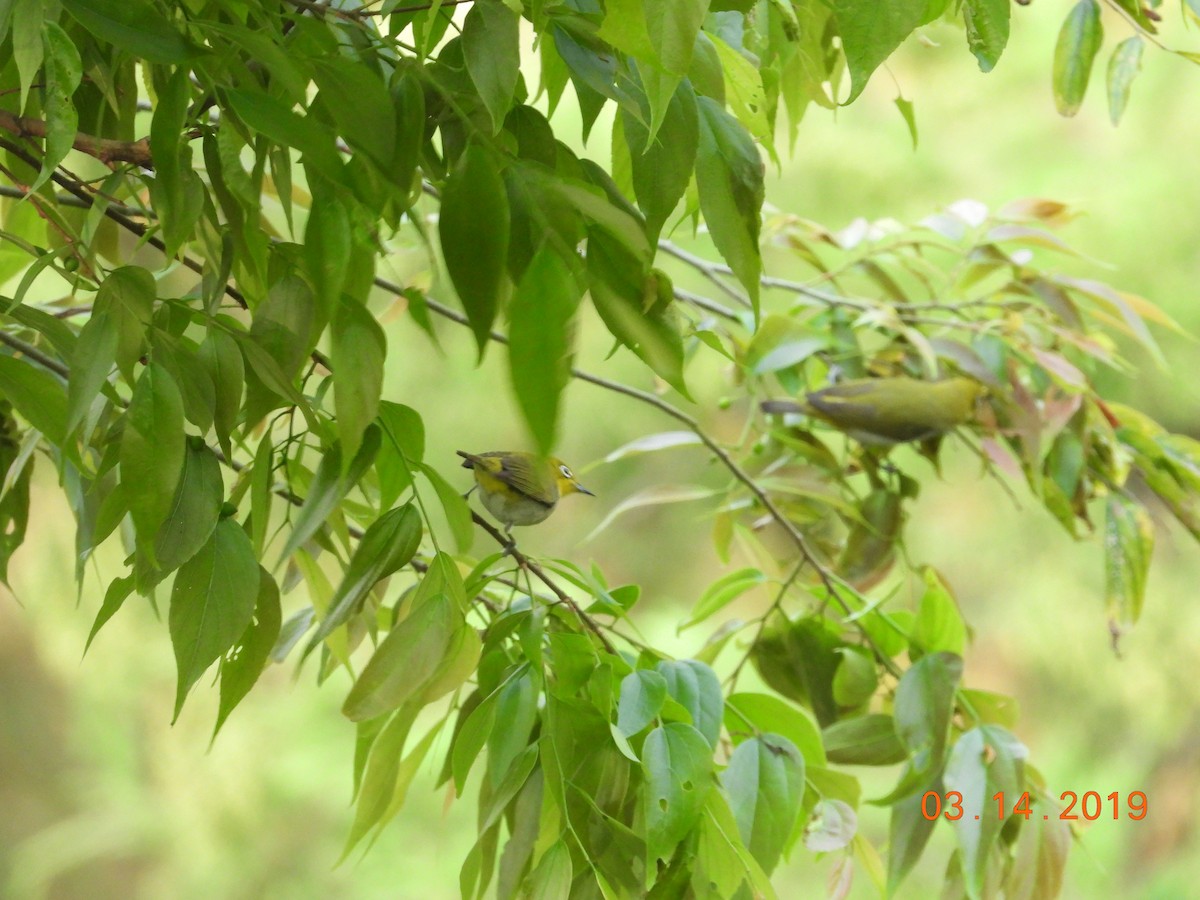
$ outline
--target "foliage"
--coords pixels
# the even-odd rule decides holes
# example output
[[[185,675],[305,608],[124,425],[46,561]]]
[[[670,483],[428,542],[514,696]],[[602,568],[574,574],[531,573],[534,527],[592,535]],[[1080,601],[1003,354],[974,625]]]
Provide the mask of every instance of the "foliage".
[[[772,895],[769,874],[791,852],[837,853],[890,893],[918,861],[932,830],[924,799],[956,791],[979,809],[999,791],[1012,800],[1002,816],[958,819],[953,875],[971,897],[1002,880],[1015,895],[1052,895],[1060,879],[1066,826],[1028,811],[1058,812],[1021,742],[1008,698],[964,687],[962,655],[970,634],[943,579],[904,557],[904,518],[945,441],[962,441],[989,477],[1019,478],[1073,536],[1101,530],[1113,644],[1140,616],[1153,531],[1145,504],[1151,497],[1197,536],[1198,447],[1134,410],[1104,401],[1092,385],[1102,368],[1127,369],[1126,348],[1157,352],[1148,324],[1174,326],[1147,301],[1059,268],[1069,249],[1052,231],[1071,211],[1045,200],[995,211],[964,202],[913,225],[859,222],[839,234],[787,214],[763,219],[763,161],[785,119],[793,139],[807,105],[850,102],[899,43],[934,17],[962,15],[968,47],[987,71],[1008,42],[1009,3],[750,2],[446,3],[412,6],[278,2],[158,4],[149,0],[17,0],[0,11],[5,240],[3,311],[0,576],[24,536],[34,461],[50,463],[77,517],[76,572],[110,539],[128,548],[126,571],[109,585],[88,642],[132,595],[163,599],[179,675],[175,715],[203,674],[218,665],[221,725],[269,664],[312,657],[320,680],[342,669],[354,676],[342,708],[357,729],[356,814],[345,852],[370,843],[396,814],[439,739],[449,739],[439,779],[461,794],[471,775],[479,782],[479,839],[460,870],[462,894],[577,896]],[[577,377],[656,408],[679,430],[646,436],[608,458],[701,444],[728,476],[725,486],[664,486],[614,508],[699,498],[712,506],[717,555],[740,565],[700,596],[683,627],[710,626],[748,592],[770,593],[757,616],[720,623],[692,659],[673,659],[639,639],[632,620],[641,592],[569,561],[498,552],[472,556],[476,527],[505,542],[458,494],[445,461],[425,458],[425,429],[454,427],[439,411],[384,398],[385,362],[402,355],[379,322],[399,310],[437,339],[436,318],[469,328],[480,356],[507,342],[512,386],[535,447],[549,453],[558,441],[563,388]],[[773,404],[841,379],[904,375],[934,381],[956,371],[988,389],[970,422],[902,449],[865,443]],[[1081,0],[1065,21],[1051,75],[1061,112],[1078,111],[1103,37],[1098,3]],[[574,333],[585,303],[663,387],[650,391],[572,368]],[[568,149],[548,121],[570,84],[588,135],[609,100],[617,106],[610,171]],[[691,411],[690,371],[722,364],[742,436],[720,442]],[[1118,119],[1159,13],[1114,0],[1134,31],[1109,58],[1109,111]],[[887,860],[857,829],[863,790],[845,766],[902,764],[893,790],[868,802],[891,809]],[[407,285],[375,277],[379,255],[417,247],[428,263]],[[701,221],[725,263],[701,259],[662,237]],[[809,276],[795,281],[764,274],[763,248]],[[710,281],[714,297],[675,287],[673,276],[694,270]],[[520,66],[532,32],[542,78],[535,93]],[[436,299],[452,286],[462,312]]]

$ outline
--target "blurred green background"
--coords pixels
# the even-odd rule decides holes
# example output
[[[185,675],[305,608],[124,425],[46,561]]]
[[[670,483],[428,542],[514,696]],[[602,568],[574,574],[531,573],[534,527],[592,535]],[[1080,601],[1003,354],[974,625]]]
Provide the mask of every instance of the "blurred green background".
[[[414,787],[405,810],[369,853],[336,866],[349,825],[353,728],[338,712],[348,679],[340,674],[322,689],[287,665],[270,671],[209,747],[216,691],[196,689],[176,726],[169,726],[175,673],[165,626],[145,603],[131,600],[81,660],[85,637],[121,554],[107,547],[78,595],[71,578],[73,524],[42,459],[29,534],[11,569],[15,597],[0,597],[0,898],[451,898],[457,896],[457,868],[472,843],[474,809],[433,788],[434,762]],[[1200,552],[1180,529],[1161,529],[1143,621],[1114,658],[1105,627],[1100,542],[1075,543],[1016,486],[1016,502],[960,458],[938,480],[927,467],[917,470],[927,482],[909,525],[909,556],[939,567],[954,588],[976,636],[965,666],[967,685],[1013,694],[1023,710],[1017,731],[1054,791],[1146,792],[1148,817],[1090,822],[1071,852],[1065,897],[1190,897],[1200,880],[1197,798],[1200,794],[1200,691],[1192,677],[1200,633]],[[1040,196],[1067,201],[1085,213],[1061,234],[1081,252],[1112,266],[1070,265],[1161,304],[1193,333],[1200,333],[1196,150],[1200,143],[1200,69],[1152,48],[1121,127],[1109,124],[1101,79],[1095,79],[1079,117],[1064,121],[1054,111],[1049,78],[1055,35],[1069,4],[1041,1],[1015,8],[1012,44],[993,74],[980,75],[958,29],[936,25],[900,50],[856,104],[835,114],[812,108],[781,171],[769,171],[768,204],[839,229],[859,217],[916,220],[963,196],[997,207],[1017,197]],[[613,584],[634,580],[645,589],[636,619],[645,632],[681,654],[694,653],[704,635],[674,639],[674,627],[706,583],[720,573],[699,504],[637,510],[589,543],[581,540],[618,501],[646,485],[702,481],[710,469],[700,451],[687,448],[592,469],[584,481],[600,498],[572,498],[555,517],[555,528],[524,532],[525,550],[599,563]],[[426,419],[429,459],[466,489],[452,452],[521,445],[500,352],[475,369],[466,336],[442,327],[443,357],[404,315],[388,321],[392,361],[386,397],[415,406]],[[577,383],[569,390],[562,455],[580,469],[638,435],[672,429],[672,423],[626,400]],[[1110,385],[1174,429],[1200,437],[1192,341],[1159,333],[1171,364]],[[800,850],[775,878],[782,897],[821,895],[834,863]],[[942,826],[902,895],[932,896],[939,888],[953,838]],[[606,362],[607,341],[585,329],[580,365],[643,384],[644,374],[620,355]],[[921,142],[915,150],[893,102],[898,85],[915,104]],[[701,379],[695,388],[706,423],[719,434],[726,423],[712,417],[721,385]],[[886,840],[886,814],[866,807],[862,826],[878,846]],[[414,276],[414,257],[400,251],[379,273],[404,280]],[[610,113],[594,132],[586,153],[606,163]],[[554,120],[564,136],[578,135],[577,119],[566,101]],[[1197,32],[1166,28],[1167,45],[1196,48]],[[1125,35],[1122,22],[1107,15],[1108,47]],[[887,777],[865,772],[866,796],[878,795]],[[859,871],[851,896],[871,896],[868,879]],[[750,596],[740,614],[752,615],[764,598]]]

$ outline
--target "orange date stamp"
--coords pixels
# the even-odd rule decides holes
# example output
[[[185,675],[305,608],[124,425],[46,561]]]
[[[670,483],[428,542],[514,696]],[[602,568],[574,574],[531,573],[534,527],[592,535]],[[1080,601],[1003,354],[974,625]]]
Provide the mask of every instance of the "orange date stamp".
[[[1147,817],[1148,810],[1148,796],[1142,791],[1132,791],[1123,796],[1117,790],[1104,797],[1097,791],[1088,791],[1080,795],[1073,791],[1065,791],[1060,794],[1060,801],[1065,805],[1056,818],[1063,820],[1080,820],[1093,821],[1105,817],[1117,820],[1124,817],[1137,822]],[[961,792],[952,790],[947,792],[927,791],[921,797],[921,812],[926,820],[933,821],[940,817],[954,822],[970,815],[964,808]],[[1010,807],[1003,791],[992,795],[993,807],[973,815],[974,820],[979,820],[985,815],[994,815],[1001,821],[1018,814],[1028,820],[1036,815],[1032,808],[1029,792],[1024,792]],[[1044,813],[1041,818],[1049,821],[1053,816]]]

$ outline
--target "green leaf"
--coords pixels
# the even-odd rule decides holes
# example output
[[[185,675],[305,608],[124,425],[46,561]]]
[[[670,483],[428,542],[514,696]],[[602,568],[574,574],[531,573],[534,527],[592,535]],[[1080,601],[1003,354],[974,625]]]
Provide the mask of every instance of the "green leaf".
[[[57,445],[61,446],[66,442],[67,396],[61,381],[42,368],[10,356],[0,355],[0,394],[35,428]]]
[[[682,77],[688,73],[697,37],[709,7],[709,0],[678,0],[667,3],[645,2],[643,6],[647,32],[660,64],[669,74]]]
[[[499,789],[510,773],[510,769],[514,763],[530,746],[531,735],[538,719],[538,688],[528,668],[500,687],[496,702],[495,725],[488,736],[488,774],[492,789]]]
[[[918,129],[915,114],[915,110],[913,102],[901,96],[897,96],[893,102],[897,109],[900,113],[908,129],[914,151],[918,146]]]
[[[43,25],[45,87],[43,98],[47,128],[45,148],[40,172],[29,187],[29,191],[35,191],[50,178],[55,169],[72,149],[78,128],[78,114],[72,98],[82,79],[82,66],[78,50],[72,40],[56,22],[48,21]]]
[[[657,52],[649,37],[644,0],[608,0],[604,6],[604,19],[596,36],[629,56],[645,60],[657,59]]]
[[[118,329],[115,321],[106,311],[91,317],[81,330],[70,365],[70,375],[68,380],[67,433],[73,433],[85,416],[104,385],[115,363],[118,338]]]
[[[1008,41],[1010,21],[1010,0],[965,0],[963,11],[969,48],[978,60],[981,71],[990,72],[996,64]]]
[[[714,791],[708,794],[697,841],[696,868],[693,880],[697,896],[705,896],[715,888],[721,897],[741,896],[739,892],[747,879],[751,883],[753,896],[776,900],[777,896],[766,874],[741,840],[738,823],[722,792]]]
[[[1065,19],[1057,40],[1054,59],[1053,79],[1056,107],[1062,116],[1073,116],[1078,112],[1085,95],[1094,61],[1103,40],[1103,31],[1098,3],[1094,0],[1079,0]]]
[[[218,441],[227,457],[232,456],[231,436],[236,425],[241,406],[245,383],[244,360],[235,340],[220,328],[210,328],[198,351],[199,360],[214,385],[214,425]]]
[[[730,802],[742,840],[766,873],[770,873],[778,863],[799,815],[805,791],[805,758],[792,742],[778,734],[764,733],[743,742],[735,749],[720,780]]]
[[[395,504],[401,493],[412,484],[413,473],[424,455],[424,427],[420,415],[410,407],[384,400],[380,404],[378,420],[383,432],[383,439],[375,463],[380,485],[380,507],[389,508]]]
[[[331,330],[331,358],[334,365],[334,395],[338,432],[346,459],[352,458],[360,446],[364,432],[376,417],[379,409],[387,347],[383,329],[365,305],[343,294],[334,317]]]
[[[227,717],[255,684],[270,659],[270,655],[281,630],[281,610],[279,589],[271,575],[260,565],[258,591],[255,604],[253,620],[222,662],[220,674],[219,708],[213,735],[214,739]]]
[[[893,0],[884,4],[871,0],[832,0],[832,5],[851,80],[850,92],[843,105],[853,102],[863,90],[871,74],[925,19],[927,0]]]
[[[154,278],[146,269],[135,266],[125,266],[111,271],[101,284],[95,300],[93,316],[107,315],[115,321],[119,333],[116,360],[118,368],[129,383],[134,383],[134,366],[144,354],[146,332],[152,318],[156,294]]]
[[[499,687],[466,713],[466,716],[455,735],[450,753],[450,767],[454,782],[456,793],[461,796],[470,770],[479,754],[485,746],[495,724],[496,710],[501,688]]]
[[[706,620],[741,595],[766,582],[766,577],[761,570],[754,568],[743,568],[724,576],[711,584],[696,603],[690,616],[679,627],[680,631]]]
[[[315,197],[305,226],[304,239],[304,261],[311,280],[317,308],[329,316],[335,315],[344,304],[343,291],[346,285],[352,252],[352,238],[349,214],[344,204],[335,197],[323,194]],[[272,299],[285,293],[306,292],[307,286],[295,279],[284,279],[274,285],[271,294]],[[296,321],[286,308],[275,318],[284,325]],[[255,326],[261,321],[269,321],[263,308],[255,310]],[[300,336],[303,345],[308,329],[294,328],[295,333]],[[281,359],[281,367],[290,374],[290,367]],[[300,305],[295,299],[288,305]]]
[[[381,171],[388,173],[395,149],[395,115],[391,96],[376,68],[345,57],[335,56],[325,60],[315,60],[311,63],[313,78],[320,89],[318,99],[329,113],[347,144],[354,149],[363,151]]]
[[[808,713],[771,694],[742,692],[730,695],[726,700],[725,726],[736,742],[747,737],[753,732],[775,732],[787,737],[802,753],[809,767],[824,767],[827,761],[819,727]]]
[[[224,496],[223,482],[219,463],[213,451],[207,447],[201,438],[193,436],[188,438],[181,471],[169,513],[158,533],[155,545],[155,555],[159,568],[164,572],[172,571],[194,556],[207,542],[218,522]]]
[[[337,590],[323,619],[304,652],[305,656],[356,612],[370,590],[379,582],[410,562],[419,547],[422,534],[422,522],[418,510],[410,503],[385,513],[370,525],[356,547]]]
[[[433,467],[422,463],[419,468],[433,486],[444,512],[456,545],[460,552],[468,552],[473,543],[474,533],[470,508],[465,498]]]
[[[183,402],[178,388],[163,365],[151,360],[136,382],[125,418],[125,426],[120,449],[121,481],[129,486],[128,495],[131,515],[137,532],[138,545],[154,564],[153,549],[157,532],[172,508],[184,461],[185,452]],[[178,698],[180,704],[185,687]]]
[[[111,44],[139,59],[162,64],[179,64],[193,58],[201,52],[149,0],[63,0],[63,6],[80,24],[103,44]]]
[[[729,107],[738,121],[771,156],[775,158],[773,129],[768,117],[768,102],[763,82],[763,75],[758,66],[739,51],[715,35],[711,41],[721,63],[725,84],[725,92]]]
[[[626,739],[632,737],[650,725],[659,715],[667,696],[667,683],[663,676],[657,672],[643,669],[634,671],[621,680],[615,730]]]
[[[573,868],[570,850],[563,840],[559,839],[544,853],[525,884],[521,896],[534,900],[556,900],[569,895],[573,877]]]
[[[188,692],[207,668],[233,646],[243,634],[253,618],[260,587],[259,567],[248,535],[231,517],[219,522],[204,547],[182,566],[176,575],[170,602],[169,628],[178,671],[178,680],[173,721],[177,719]]]
[[[842,708],[857,708],[869,702],[874,695],[878,685],[878,675],[874,658],[869,652],[857,648],[843,647],[835,651],[840,660],[835,671],[832,686],[832,691],[835,702]]]
[[[304,503],[294,520],[292,530],[280,556],[281,561],[286,559],[318,530],[350,490],[355,486],[372,463],[380,445],[380,428],[373,426],[366,431],[358,452],[348,468],[343,473],[341,447],[336,442],[325,451],[315,474]]]
[[[925,586],[911,633],[911,644],[925,653],[945,651],[962,656],[965,648],[967,632],[956,602],[954,598],[936,570],[927,566],[922,569]]]
[[[695,169],[701,209],[715,245],[746,289],[757,316],[761,265],[759,242],[760,212],[764,196],[763,165],[755,145],[741,125],[710,97],[699,97],[699,138]]]
[[[662,660],[656,670],[665,678],[669,695],[689,712],[692,724],[705,738],[713,748],[717,746],[724,708],[724,702],[719,680],[712,668],[697,660]]]
[[[494,133],[498,132],[512,103],[520,72],[519,15],[500,0],[481,0],[472,4],[463,25],[462,39],[463,53],[467,71],[492,119]]]
[[[1144,41],[1140,35],[1135,35],[1120,42],[1111,55],[1107,71],[1108,102],[1111,122],[1115,125],[1119,123],[1128,101],[1132,83],[1141,70]]]
[[[114,579],[108,586],[100,609],[97,614],[85,644],[85,654],[98,632],[119,609],[133,591],[135,583],[133,576],[127,576]]]
[[[509,246],[510,214],[507,195],[495,155],[477,142],[470,142],[443,187],[438,224],[442,253],[449,275],[466,313],[482,359],[494,321],[510,289],[506,272]]]
[[[922,855],[937,820],[926,817],[925,794],[930,791],[936,792],[940,798],[946,796],[940,775],[934,779],[921,784],[908,796],[897,801],[893,807],[890,819],[887,885],[888,895],[892,896]]]
[[[336,150],[334,132],[312,116],[303,117],[293,112],[290,104],[258,91],[230,90],[228,94],[229,105],[235,114],[251,128],[276,142],[295,149],[300,152],[306,165],[336,184],[344,183],[344,166]]]
[[[555,446],[561,393],[570,379],[572,346],[571,323],[578,304],[580,289],[567,263],[554,251],[543,245],[536,253],[518,284],[510,309],[509,368],[518,403],[539,451],[548,455]]]
[[[1135,500],[1113,492],[1106,501],[1105,536],[1105,573],[1107,610],[1110,630],[1115,637],[1133,628],[1140,616],[1144,600],[1146,581],[1154,545],[1154,529],[1152,520],[1143,506]]]
[[[914,772],[923,776],[933,775],[944,762],[955,695],[962,671],[962,658],[953,654],[942,652],[924,656],[905,672],[896,688],[893,714],[895,719],[897,733],[910,755]]]
[[[990,851],[1004,824],[1004,818],[997,815],[996,801],[991,798],[1002,792],[1008,810],[1020,799],[1024,784],[1024,760],[1028,754],[1027,749],[1007,730],[998,726],[982,726],[966,732],[956,742],[945,768],[944,784],[947,791],[958,791],[962,796],[962,809],[978,811],[979,815],[965,814],[953,822],[968,894],[972,899],[984,896],[984,884],[988,875]]]
[[[657,860],[669,860],[677,844],[692,831],[698,822],[708,793],[712,786],[713,761],[711,745],[697,729],[687,723],[671,722],[651,730],[643,746],[642,764],[645,781],[643,814],[645,818],[648,869],[655,870]]]
[[[382,818],[394,795],[403,748],[419,709],[418,705],[414,704],[397,711],[389,718],[372,743],[357,795],[355,815],[342,856],[343,860],[357,844]]]
[[[409,615],[391,630],[376,650],[349,692],[342,708],[343,714],[353,721],[361,721],[393,710],[415,695],[427,684],[446,655],[455,632],[464,625],[462,616],[448,596],[439,593],[411,611]]]
[[[822,735],[825,751],[830,762],[846,765],[891,765],[907,759],[907,752],[896,731],[895,722],[890,714],[872,713],[840,720],[825,728]]]
[[[192,149],[185,137],[191,89],[190,72],[181,66],[159,91],[151,122],[150,147],[155,163],[155,177],[150,184],[151,203],[158,215],[166,254],[171,257],[191,237],[197,220],[203,211],[205,200],[204,186],[192,166]]]
[[[41,0],[23,0],[15,4],[13,11],[12,32],[12,55],[17,67],[20,83],[19,110],[25,110],[30,88],[34,85],[38,73],[42,67],[45,50],[45,43],[43,33],[47,8]]]
[[[622,123],[632,165],[632,176],[637,204],[646,215],[646,232],[650,241],[657,241],[664,225],[688,187],[700,139],[700,117],[696,105],[696,93],[685,79],[677,87],[668,104],[658,133],[652,138],[646,124],[629,109],[622,109]]]

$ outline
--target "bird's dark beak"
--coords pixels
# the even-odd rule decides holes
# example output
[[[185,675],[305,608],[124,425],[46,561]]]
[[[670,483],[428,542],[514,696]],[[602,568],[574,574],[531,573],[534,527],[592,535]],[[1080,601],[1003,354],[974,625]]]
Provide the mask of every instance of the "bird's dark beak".
[[[578,493],[582,493],[589,496],[596,496],[593,492],[585,488],[576,482],[575,487]]]

